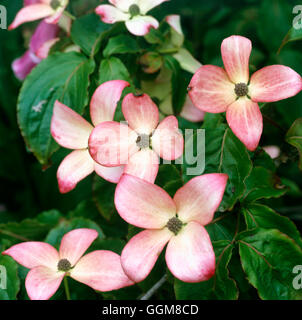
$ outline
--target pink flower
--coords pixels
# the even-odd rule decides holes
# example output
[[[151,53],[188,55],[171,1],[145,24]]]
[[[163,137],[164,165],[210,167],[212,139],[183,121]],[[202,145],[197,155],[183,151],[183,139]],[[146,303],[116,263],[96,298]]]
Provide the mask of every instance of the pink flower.
[[[59,31],[59,27],[57,25],[49,24],[44,21],[42,21],[38,26],[35,31],[31,38],[29,50],[25,52],[25,53],[22,57],[17,59],[13,61],[12,68],[16,77],[20,80],[24,80],[26,77],[36,65],[40,63],[41,60],[46,58],[52,45],[58,40],[57,36]]]
[[[59,167],[57,173],[58,184],[61,193],[66,193],[74,189],[79,181],[83,179],[94,171],[100,176],[110,182],[117,183],[122,175],[124,169],[121,165],[113,168],[101,166],[92,159],[88,151],[88,140],[93,128],[93,126],[77,113],[68,107],[56,100],[54,107],[51,123],[51,134],[58,144],[69,149],[75,149],[62,162]],[[121,80],[113,80],[105,83],[99,86],[92,97],[90,105],[90,115],[94,126],[96,126],[104,121],[109,121],[113,120],[116,107],[118,102],[125,87],[129,86],[128,82]]]
[[[173,160],[182,156],[184,145],[183,136],[179,131],[177,118],[173,116],[167,116],[158,126],[159,118],[159,112],[157,107],[148,95],[144,94],[140,96],[136,96],[132,94],[128,94],[124,99],[122,103],[122,110],[125,118],[129,126],[123,123],[111,122],[104,122],[97,126],[92,132],[89,139],[89,150],[92,157],[96,162],[104,166],[113,167],[126,164],[124,172],[141,178],[152,183],[154,182],[158,172],[159,156],[166,160]]]
[[[275,159],[279,157],[280,155],[280,148],[278,146],[272,145],[268,145],[270,146],[264,146],[263,149],[272,159]]]
[[[129,223],[138,227],[147,229],[134,236],[124,248],[121,257],[122,266],[127,276],[135,282],[139,282],[145,279],[151,271],[159,255],[168,242],[165,256],[168,268],[176,278],[186,282],[198,282],[206,280],[212,277],[215,271],[215,256],[209,236],[204,226],[208,224],[213,218],[214,214],[222,199],[228,178],[227,174],[206,174],[194,178],[177,191],[173,199],[162,189],[158,186],[129,175],[124,175],[117,186],[115,196],[116,209],[122,218]]]
[[[265,67],[253,74],[249,81],[249,59],[252,47],[251,41],[245,37],[237,36],[231,36],[223,41],[221,47],[222,58],[224,63],[225,70],[219,67],[211,65],[204,65],[196,72],[191,81],[189,88],[189,95],[194,105],[205,112],[215,113],[226,112],[226,118],[229,125],[236,136],[246,145],[247,149],[252,151],[257,148],[262,133],[263,125],[262,115],[257,102],[274,102],[294,96],[302,90],[302,80],[299,74],[288,67],[280,65],[274,65]]]
[[[56,24],[59,20],[66,7],[68,4],[68,0],[24,0],[24,8],[21,9],[8,29],[11,30],[16,28],[23,23],[37,20],[46,18],[45,22],[52,24]]]
[[[150,30],[150,28],[158,28],[159,24],[157,20],[151,16],[146,15],[148,11],[149,11],[163,2],[167,1],[169,0],[108,0],[113,5],[101,5],[96,8],[96,13],[100,16],[102,21],[106,23],[112,24],[119,21],[125,21],[127,29],[133,34],[138,36],[142,36],[147,34]]]
[[[134,284],[125,274],[122,269],[119,255],[110,251],[99,250],[83,255],[91,244],[98,236],[97,231],[90,229],[76,229],[69,232],[63,236],[60,247],[59,253],[54,247],[47,243],[41,242],[26,242],[15,245],[3,252],[2,254],[10,256],[20,264],[29,269],[25,282],[25,286],[30,300],[46,300],[51,298],[58,289],[64,277],[69,276],[76,280],[89,286],[95,290],[102,291],[110,291]]]

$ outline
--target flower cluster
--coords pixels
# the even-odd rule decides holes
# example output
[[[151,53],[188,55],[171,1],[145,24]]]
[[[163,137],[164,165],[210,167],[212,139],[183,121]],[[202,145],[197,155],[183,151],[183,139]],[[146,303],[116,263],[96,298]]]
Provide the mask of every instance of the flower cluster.
[[[99,291],[115,290],[144,280],[150,273],[163,249],[167,246],[165,256],[168,268],[175,277],[186,282],[198,282],[210,279],[215,273],[215,255],[210,238],[205,227],[211,222],[222,200],[228,181],[228,175],[221,173],[210,173],[195,177],[178,189],[172,199],[166,191],[155,184],[161,158],[169,161],[178,159],[184,153],[184,139],[178,125],[178,119],[172,113],[171,85],[167,90],[167,96],[159,96],[169,108],[168,116],[160,118],[159,108],[147,93],[140,93],[125,80],[110,80],[99,85],[90,100],[90,116],[92,124],[74,110],[76,106],[67,106],[57,100],[54,105],[51,123],[51,135],[60,146],[72,150],[61,163],[56,174],[60,192],[67,193],[74,189],[78,182],[94,172],[109,182],[117,184],[115,192],[114,203],[120,217],[128,223],[145,230],[138,233],[127,243],[120,256],[110,251],[99,250],[83,255],[99,234],[93,229],[76,229],[64,234],[59,251],[47,243],[39,242],[27,242],[15,245],[3,252],[30,270],[25,283],[30,299],[48,299],[57,291],[64,277],[68,276]],[[302,77],[289,67],[278,65],[265,67],[249,77],[249,59],[252,47],[250,40],[241,36],[231,36],[222,42],[221,51],[224,68],[210,65],[201,65],[183,48],[184,38],[178,16],[169,16],[166,20],[174,32],[174,45],[178,48],[173,57],[179,61],[182,68],[194,74],[189,86],[187,99],[181,115],[194,123],[201,121],[205,112],[214,113],[226,112],[226,120],[233,132],[251,152],[258,147],[262,132],[262,115],[257,102],[271,102],[292,97],[302,90]],[[58,30],[56,25],[68,4],[68,0],[28,0],[9,28],[12,29],[25,22],[43,18],[31,40],[30,49],[21,60],[15,61],[13,67],[17,76],[22,80],[41,59],[46,58],[50,47],[56,40]],[[158,20],[146,14],[153,8],[167,0],[108,0],[113,5],[101,5],[96,8],[96,12],[106,24],[124,21],[128,30],[137,37],[145,35],[153,28],[159,28]],[[171,75],[163,68],[150,87],[144,80],[141,85],[143,91],[160,92],[162,86],[171,83]],[[114,121],[119,102],[126,123]]]

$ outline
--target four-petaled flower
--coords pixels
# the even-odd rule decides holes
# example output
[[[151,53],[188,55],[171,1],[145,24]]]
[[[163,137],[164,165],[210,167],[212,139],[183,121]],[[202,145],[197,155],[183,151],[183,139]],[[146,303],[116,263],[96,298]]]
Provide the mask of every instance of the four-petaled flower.
[[[45,18],[46,23],[54,24],[58,23],[59,20],[65,9],[68,4],[68,0],[24,0],[24,8],[21,9],[8,29],[11,30],[16,28],[23,23],[37,20]]]
[[[57,101],[56,100],[54,107],[51,123],[51,134],[58,144],[66,148],[75,150],[68,155],[62,162],[57,171],[57,176],[59,187],[61,193],[67,193],[76,187],[77,183],[83,179],[94,171],[106,180],[114,183],[118,182],[124,170],[123,166],[117,166],[112,168],[101,166],[92,159],[88,151],[88,140],[93,128],[93,126],[77,113],[68,107]],[[90,115],[94,126],[96,126],[104,121],[109,121],[113,120],[116,107],[118,102],[125,87],[129,86],[128,82],[121,80],[113,80],[100,85],[95,92],[92,97],[90,105]]]
[[[118,212],[125,221],[137,227],[147,229],[134,236],[123,249],[121,257],[122,266],[127,276],[135,282],[139,282],[145,279],[152,269],[159,255],[168,242],[165,256],[168,268],[176,278],[186,282],[198,282],[207,280],[215,273],[215,256],[209,236],[204,226],[212,221],[214,214],[222,199],[228,178],[227,174],[206,174],[201,176],[193,178],[177,191],[173,199],[161,188],[138,178],[128,175],[123,175],[116,189],[115,198],[115,205]]]
[[[89,141],[89,151],[93,159],[98,163],[104,166],[113,167],[122,165],[126,165],[124,172],[138,177],[152,183],[154,182],[158,172],[159,160],[159,156],[166,160],[174,160],[178,158],[183,154],[184,142],[183,137],[178,128],[178,122],[176,116],[168,116],[159,123],[159,112],[157,107],[148,95],[145,94],[137,96],[131,93],[124,98],[122,104],[122,111],[128,125],[112,121],[104,122],[95,127],[90,136]]]
[[[28,295],[31,300],[46,300],[51,298],[57,290],[65,276],[69,276],[76,280],[89,286],[98,291],[111,291],[134,284],[125,274],[121,266],[120,256],[114,252],[103,250],[97,250],[84,255],[84,254],[91,244],[98,236],[98,232],[92,229],[87,229],[86,228],[73,230],[64,235],[58,252],[54,247],[47,243],[41,242],[26,242],[15,245],[3,252],[2,254],[11,256],[17,262],[30,270],[27,275],[25,285]]]
[[[46,58],[52,45],[59,40],[57,37],[59,31],[59,27],[55,24],[48,24],[43,20],[38,26],[35,31],[31,38],[29,48],[23,56],[13,61],[12,68],[16,77],[21,80],[24,80],[26,77],[37,64],[41,62],[41,60]]]
[[[169,0],[108,0],[113,5],[101,5],[96,8],[96,12],[101,18],[103,22],[107,23],[112,24],[119,21],[125,21],[127,29],[133,34],[138,36],[142,36],[147,34],[150,30],[150,28],[158,28],[159,24],[157,20],[151,16],[146,15],[148,11],[162,3]]]
[[[251,152],[257,148],[262,133],[263,125],[262,115],[257,102],[274,102],[294,96],[302,90],[302,80],[299,74],[290,68],[282,65],[275,65],[264,67],[253,74],[249,81],[249,59],[252,47],[251,41],[245,37],[239,36],[232,36],[223,40],[221,47],[221,53],[225,69],[211,65],[203,65],[194,75],[189,86],[189,95],[195,106],[206,112],[215,113],[226,112],[226,118],[229,125],[234,133],[245,145]]]

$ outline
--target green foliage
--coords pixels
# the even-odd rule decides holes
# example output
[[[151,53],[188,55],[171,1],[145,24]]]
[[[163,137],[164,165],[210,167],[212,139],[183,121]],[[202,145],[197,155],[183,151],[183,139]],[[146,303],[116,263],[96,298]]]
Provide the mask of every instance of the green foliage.
[[[293,268],[301,263],[302,255],[302,249],[289,238],[278,230],[264,230],[259,228],[252,231],[241,234],[238,240],[239,244],[239,250],[243,268],[247,275],[249,281],[258,291],[259,296],[263,299],[293,300],[301,300],[302,296],[302,292],[293,288],[292,281],[294,277]]]
[[[18,291],[20,290],[20,282],[17,271],[18,270],[18,266],[17,264],[11,257],[7,256],[1,256],[0,254],[1,277],[1,279],[4,279],[3,275],[5,271],[6,277],[6,288],[4,288],[0,287],[0,300],[16,300],[17,298]]]
[[[266,65],[283,64],[302,74],[302,56],[301,51],[302,29],[292,27],[295,14],[292,9],[297,3],[293,0],[198,1],[177,0],[164,3],[150,12],[161,22],[158,29],[151,28],[147,36],[137,37],[128,32],[124,22],[109,24],[102,22],[99,16],[93,13],[98,0],[72,0],[67,9],[75,16],[69,33],[61,30],[58,35],[60,39],[51,49],[48,57],[39,63],[26,78],[21,88],[11,69],[11,63],[28,49],[29,38],[37,24],[29,23],[13,31],[0,30],[1,49],[0,54],[0,150],[0,252],[18,243],[26,241],[45,241],[58,248],[62,238],[68,232],[77,228],[93,228],[99,235],[88,250],[111,250],[120,254],[129,239],[142,230],[126,223],[117,213],[114,202],[115,185],[94,174],[79,183],[76,189],[67,195],[59,194],[55,173],[69,150],[60,149],[50,134],[50,125],[54,103],[57,99],[88,119],[87,107],[97,86],[109,80],[126,80],[132,85],[123,92],[143,92],[144,83],[148,83],[152,98],[165,115],[175,114],[185,138],[185,149],[193,153],[195,162],[184,154],[184,163],[160,164],[155,184],[165,189],[172,198],[176,191],[196,175],[196,163],[200,165],[197,175],[208,173],[225,173],[229,177],[224,197],[212,220],[206,227],[212,242],[216,257],[216,272],[212,279],[198,283],[185,283],[173,277],[166,266],[164,250],[160,255],[155,267],[145,280],[131,287],[105,293],[96,292],[83,284],[69,279],[71,299],[139,299],[164,277],[164,284],[153,294],[152,299],[171,299],[222,300],[251,299],[302,300],[302,291],[293,288],[293,268],[302,263],[302,222],[301,209],[302,181],[302,94],[276,103],[260,104],[264,122],[264,129],[258,149],[250,153],[227,125],[225,113],[214,114],[206,113],[202,123],[191,122],[179,116],[187,98],[187,91],[192,75],[182,69],[183,65],[175,58],[181,47],[202,63],[223,66],[220,49],[221,41],[231,35],[241,35],[252,39],[253,48],[250,63],[250,75]],[[20,266],[10,257],[0,255],[0,265],[6,268],[8,281],[6,289],[0,289],[0,300],[28,299],[24,283],[28,270]],[[8,11],[8,19],[10,23],[23,4],[21,0],[2,0]],[[182,36],[165,22],[165,17],[172,13],[181,15]],[[281,154],[274,160],[264,151],[264,146],[278,146]],[[66,298],[62,285],[52,299],[61,300]],[[120,100],[115,117],[116,122],[123,119]],[[191,135],[186,136],[184,129],[194,129]]]
[[[27,146],[35,155],[42,165],[47,165],[50,157],[58,148],[50,133],[50,126],[53,107],[56,99],[82,114],[88,102],[87,92],[89,84],[89,76],[93,71],[95,66],[93,61],[78,53],[71,52],[69,53],[58,53],[50,56],[39,64],[27,78],[22,87],[19,98],[18,105],[18,120],[21,131]]]
[[[286,137],[286,141],[293,146],[296,147],[299,153],[300,157],[299,166],[302,171],[302,118],[298,118],[293,124],[287,133]]]

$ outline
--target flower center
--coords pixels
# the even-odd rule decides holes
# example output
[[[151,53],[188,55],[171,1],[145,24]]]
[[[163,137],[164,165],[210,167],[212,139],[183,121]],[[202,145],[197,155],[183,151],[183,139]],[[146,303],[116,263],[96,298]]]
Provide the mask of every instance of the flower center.
[[[150,135],[146,134],[140,134],[137,138],[136,142],[137,146],[141,149],[148,148],[150,147]]]
[[[132,17],[136,16],[140,14],[140,9],[138,5],[134,4],[132,4],[129,8],[129,12],[131,16]]]
[[[58,263],[57,267],[59,271],[63,271],[65,272],[70,270],[71,268],[71,263],[66,259],[61,259]]]
[[[50,4],[50,6],[53,7],[51,8],[55,10],[59,8],[61,4],[59,0],[52,0]]]
[[[247,95],[248,93],[248,88],[247,84],[243,83],[239,83],[235,84],[235,90],[234,88],[235,93],[238,97],[242,97]]]
[[[182,221],[177,218],[178,217],[174,217],[170,219],[167,224],[166,227],[172,232],[176,235],[178,234],[178,233],[181,229],[183,225]]]

